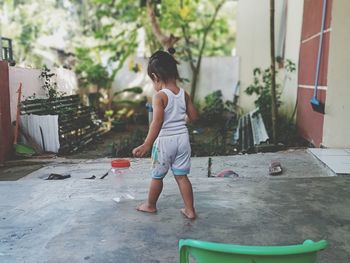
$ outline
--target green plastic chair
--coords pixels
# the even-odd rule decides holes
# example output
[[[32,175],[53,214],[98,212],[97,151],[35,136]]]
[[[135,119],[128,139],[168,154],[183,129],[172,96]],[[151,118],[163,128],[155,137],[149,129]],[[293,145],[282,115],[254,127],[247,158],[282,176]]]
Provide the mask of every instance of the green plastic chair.
[[[240,245],[216,243],[196,240],[187,239],[187,240],[179,240],[179,255],[180,263],[189,263],[189,255],[193,256],[197,263],[312,263],[316,262],[316,256],[317,252],[326,248],[327,242],[323,240],[316,242],[309,240],[305,240],[303,244],[286,246],[244,246]]]

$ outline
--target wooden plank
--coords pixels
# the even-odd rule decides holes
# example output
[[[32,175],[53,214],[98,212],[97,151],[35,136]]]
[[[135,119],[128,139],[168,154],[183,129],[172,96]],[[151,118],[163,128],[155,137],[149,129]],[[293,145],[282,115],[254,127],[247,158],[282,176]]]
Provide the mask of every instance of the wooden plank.
[[[63,97],[56,100],[40,99],[28,100],[23,102],[21,106],[21,114],[35,114],[40,115],[53,114],[58,115],[60,144],[60,152],[68,152],[75,151],[93,140],[100,132],[101,126],[95,123],[98,119],[93,107],[89,106],[85,106],[81,104],[79,95],[72,95]]]

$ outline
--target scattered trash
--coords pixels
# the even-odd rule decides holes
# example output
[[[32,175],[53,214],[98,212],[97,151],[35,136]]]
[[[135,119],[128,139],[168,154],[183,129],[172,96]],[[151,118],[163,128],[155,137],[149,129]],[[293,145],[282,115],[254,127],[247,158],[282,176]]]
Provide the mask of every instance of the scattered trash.
[[[273,161],[270,163],[269,170],[269,174],[273,176],[279,175],[282,174],[283,170],[282,169],[281,163],[278,161]]]
[[[15,143],[14,146],[15,151],[16,155],[25,157],[29,157],[35,154],[34,148],[33,150],[30,146],[23,144]]]
[[[234,178],[239,177],[239,175],[235,172],[231,170],[224,170],[222,171],[215,175],[217,176],[214,177],[219,177]]]
[[[135,198],[133,195],[126,193],[124,195],[120,197],[116,197],[112,199],[114,201],[118,203],[122,201],[120,200],[124,199],[122,198],[127,199],[134,200]]]
[[[101,177],[100,178],[100,179],[104,179],[108,174],[109,172],[108,171]]]
[[[33,99],[27,99],[21,102],[20,112],[22,121],[27,123],[28,130],[24,129],[35,139],[38,144],[42,145],[44,139],[46,151],[58,153],[58,151],[62,154],[74,152],[97,139],[105,131],[105,127],[102,125],[102,121],[98,118],[97,114],[92,106],[83,106],[79,95],[62,96],[53,100],[48,98],[46,99],[37,98]],[[33,123],[36,127],[41,125],[43,135],[42,137],[39,127],[33,133],[28,131],[33,130]],[[43,122],[44,118],[51,122]]]
[[[205,129],[199,128],[195,129],[191,132],[194,134],[201,134],[205,131],[203,130]]]
[[[256,152],[261,145],[269,145],[269,139],[267,131],[261,114],[258,109],[258,108],[242,116],[239,120],[238,126],[234,132],[232,141],[234,145],[239,145],[240,151],[244,153]]]
[[[49,175],[48,178],[44,179],[47,180],[63,180],[71,177],[71,175],[67,174],[69,175],[64,175],[52,173],[52,174]]]
[[[95,179],[96,177],[94,174],[93,176],[85,178],[83,179]]]
[[[211,173],[212,159],[210,156],[208,159],[208,177],[211,177]]]

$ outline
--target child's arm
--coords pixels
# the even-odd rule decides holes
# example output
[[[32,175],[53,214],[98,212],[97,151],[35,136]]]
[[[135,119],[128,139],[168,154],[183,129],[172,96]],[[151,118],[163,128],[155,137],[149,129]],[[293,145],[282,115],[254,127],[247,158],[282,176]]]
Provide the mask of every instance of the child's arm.
[[[139,146],[132,151],[133,155],[137,157],[141,157],[145,155],[151,148],[161,129],[163,123],[164,117],[164,97],[162,96],[166,96],[166,95],[160,92],[155,95],[153,99],[153,119],[149,129],[148,134],[143,144]]]
[[[190,97],[187,92],[185,92],[186,108],[187,120],[185,121],[190,122],[194,122],[198,119],[198,115],[197,111],[194,106]]]

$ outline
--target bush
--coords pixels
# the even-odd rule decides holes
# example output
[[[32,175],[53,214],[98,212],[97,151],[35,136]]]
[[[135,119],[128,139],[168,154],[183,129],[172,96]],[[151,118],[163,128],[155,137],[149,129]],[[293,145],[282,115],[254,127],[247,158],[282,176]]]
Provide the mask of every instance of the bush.
[[[253,72],[254,79],[252,84],[245,90],[246,94],[251,95],[256,94],[257,98],[254,102],[256,107],[259,109],[258,111],[262,116],[268,133],[271,138],[272,132],[272,121],[271,82],[271,72],[270,68],[263,70],[260,68],[255,68]],[[283,137],[286,139],[285,132],[296,132],[296,128],[284,130],[285,126],[291,126],[294,124],[292,122],[281,116],[278,116],[277,136],[280,139]],[[278,109],[282,105],[281,96],[281,85],[278,83],[276,83],[276,104]],[[285,69],[287,74],[294,72],[296,68],[294,63],[287,59]],[[278,71],[276,71],[276,76],[277,78]],[[280,141],[286,142],[284,140],[280,140]],[[279,137],[280,134],[282,137]]]
[[[218,90],[208,95],[204,98],[205,104],[203,108],[202,117],[203,120],[210,123],[217,123],[221,121],[222,121],[223,117],[224,109],[224,103],[222,97],[222,92]]]

